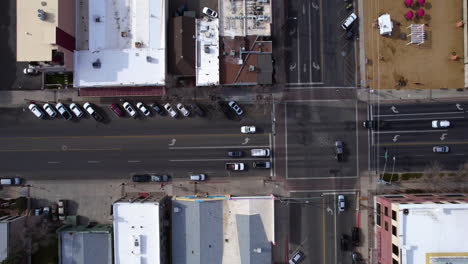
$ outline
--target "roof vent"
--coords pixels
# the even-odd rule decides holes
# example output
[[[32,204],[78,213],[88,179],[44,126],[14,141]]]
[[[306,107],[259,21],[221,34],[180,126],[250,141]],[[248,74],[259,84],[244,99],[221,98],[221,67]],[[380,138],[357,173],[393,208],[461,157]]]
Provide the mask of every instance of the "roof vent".
[[[408,215],[409,213],[409,209],[404,209],[403,211],[404,215]]]
[[[173,209],[174,213],[178,213],[182,210],[178,207],[174,207]]]
[[[255,70],[255,66],[253,65],[249,65],[249,72],[254,72]]]
[[[96,23],[97,21],[97,23],[101,22],[101,17],[100,16],[96,16],[94,19]]]
[[[101,63],[99,59],[96,60],[96,61],[92,63],[93,68],[97,69],[101,68]]]
[[[262,249],[260,248],[254,248],[253,251],[254,253],[258,253],[258,254],[262,253]]]
[[[46,12],[42,9],[38,9],[37,12],[38,12],[38,16],[40,20],[46,20],[47,16]]]

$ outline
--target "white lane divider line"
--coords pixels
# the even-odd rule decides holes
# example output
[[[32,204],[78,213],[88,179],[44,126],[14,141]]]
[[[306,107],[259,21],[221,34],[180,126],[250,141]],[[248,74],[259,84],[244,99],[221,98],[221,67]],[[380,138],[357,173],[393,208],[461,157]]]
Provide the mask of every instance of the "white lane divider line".
[[[169,149],[177,150],[178,149],[222,149],[241,148],[266,148],[271,147],[268,145],[262,145],[258,146],[209,146],[191,147],[169,147]]]
[[[46,163],[51,164],[58,164],[62,162],[58,161],[49,161]]]
[[[101,163],[101,161],[100,161],[86,161],[89,163],[94,163],[92,164]]]
[[[268,159],[263,158],[246,158],[244,159],[235,159],[237,160],[229,159],[182,159],[168,160],[171,162],[202,162],[219,161],[229,161],[233,162],[234,161],[238,162],[249,161],[268,161]]]
[[[142,161],[136,160],[128,160],[128,163],[138,163]]]

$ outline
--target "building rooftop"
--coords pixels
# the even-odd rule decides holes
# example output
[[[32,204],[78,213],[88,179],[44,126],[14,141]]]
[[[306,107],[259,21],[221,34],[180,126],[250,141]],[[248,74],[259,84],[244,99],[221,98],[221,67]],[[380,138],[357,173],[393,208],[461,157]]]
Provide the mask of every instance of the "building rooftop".
[[[219,14],[220,20],[220,35],[228,37],[257,35],[260,36],[271,36],[271,27],[272,19],[271,4],[270,0],[263,1],[253,0],[219,0],[220,10]]]
[[[210,19],[205,17],[201,19],[196,19],[196,85],[201,86],[218,85],[220,77],[219,76],[219,19]]]
[[[466,238],[468,235],[468,229],[459,227],[464,226],[468,221],[468,203],[454,204],[449,204],[423,203],[421,204],[399,204],[398,219],[398,235],[400,242],[402,263],[412,264],[427,263],[446,263],[448,259],[453,258],[464,259],[464,262],[451,262],[454,263],[467,263],[468,259],[468,249],[466,246]],[[429,256],[430,262],[425,261]],[[406,208],[408,210],[406,215],[405,213]]]
[[[89,13],[87,22],[89,30],[87,49],[75,51],[75,74],[74,78],[75,86],[80,87],[105,86],[125,86],[164,85],[166,74],[166,1],[162,0],[104,0],[100,1],[89,1],[88,6]]]
[[[160,263],[160,234],[159,203],[155,201],[136,200],[134,199],[129,201],[121,200],[113,204],[114,230],[114,255],[115,253],[114,263],[118,264],[137,263],[150,263],[155,264]]]
[[[195,17],[178,16],[171,19],[170,22],[169,43],[168,54],[168,63],[171,73],[177,76],[195,76]]]
[[[173,200],[172,225],[172,246],[173,250],[172,257],[173,263],[190,263],[194,264],[201,263],[246,264],[271,263],[271,246],[274,241],[274,200],[270,197],[260,197],[244,198],[240,197],[227,200],[192,201],[186,200]]]
[[[56,28],[58,25],[59,20],[58,7],[59,9],[58,0],[16,0],[17,10],[17,39],[16,43],[17,47],[17,61],[52,61],[52,50],[58,49],[55,45],[56,41]],[[39,8],[45,12],[45,19],[41,20],[38,16],[38,12]]]

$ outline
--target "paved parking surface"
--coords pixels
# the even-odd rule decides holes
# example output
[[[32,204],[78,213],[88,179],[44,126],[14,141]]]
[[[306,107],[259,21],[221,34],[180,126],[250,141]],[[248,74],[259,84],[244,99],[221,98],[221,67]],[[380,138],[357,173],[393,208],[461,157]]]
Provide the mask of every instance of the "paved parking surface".
[[[357,177],[357,127],[356,123],[357,111],[357,103],[353,100],[329,100],[327,101],[301,101],[288,102],[285,104],[286,110],[286,146],[287,166],[286,175],[287,179],[314,178],[347,177]],[[344,153],[343,160],[339,163],[335,158],[335,149],[334,145],[337,140],[343,141],[344,147]]]

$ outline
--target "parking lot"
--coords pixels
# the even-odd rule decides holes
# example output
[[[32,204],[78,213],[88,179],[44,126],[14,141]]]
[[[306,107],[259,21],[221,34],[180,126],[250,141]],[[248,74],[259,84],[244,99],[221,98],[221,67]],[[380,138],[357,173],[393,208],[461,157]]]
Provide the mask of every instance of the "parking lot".
[[[286,178],[293,179],[329,178],[340,177],[357,177],[358,173],[357,156],[358,148],[357,139],[357,103],[353,100],[330,100],[326,101],[291,101],[284,104],[285,109],[286,151]],[[342,160],[338,161],[335,157],[335,142],[340,140],[343,144],[343,153]]]

